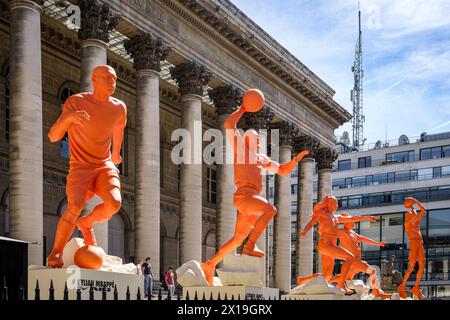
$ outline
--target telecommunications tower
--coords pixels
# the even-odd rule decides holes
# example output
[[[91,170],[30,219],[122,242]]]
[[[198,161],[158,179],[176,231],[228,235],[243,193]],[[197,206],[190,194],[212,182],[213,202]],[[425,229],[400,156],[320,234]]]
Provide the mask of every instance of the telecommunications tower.
[[[361,12],[359,8],[359,2],[358,4],[358,22],[359,28],[358,39],[355,48],[355,60],[352,69],[354,76],[354,86],[351,92],[351,100],[353,103],[353,126],[352,124],[353,132],[353,139],[352,143],[355,150],[359,150],[364,144],[366,140],[363,133],[365,118],[363,114],[363,78],[364,74],[362,62],[362,42],[361,19]]]

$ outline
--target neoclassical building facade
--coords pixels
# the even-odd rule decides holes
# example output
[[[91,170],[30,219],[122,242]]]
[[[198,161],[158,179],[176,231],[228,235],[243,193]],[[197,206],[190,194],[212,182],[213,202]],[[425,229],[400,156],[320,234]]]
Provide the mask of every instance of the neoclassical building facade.
[[[331,192],[331,165],[334,158],[334,130],[351,118],[350,114],[333,100],[334,91],[311,71],[227,0],[157,0],[104,1],[96,0],[64,1],[0,0],[0,235],[29,241],[29,263],[42,264],[52,245],[57,222],[66,205],[65,185],[68,168],[68,138],[53,144],[47,139],[47,133],[60,114],[63,103],[71,94],[91,90],[90,76],[94,66],[108,64],[114,67],[119,77],[115,96],[127,103],[128,120],[122,152],[124,163],[120,166],[122,186],[122,209],[109,223],[96,226],[96,233],[100,244],[108,251],[127,260],[151,256],[154,270],[165,270],[169,265],[178,266],[191,259],[205,260],[233,234],[236,214],[232,204],[233,186],[233,166],[228,164],[176,164],[171,161],[172,148],[178,143],[170,138],[175,129],[184,128],[194,135],[195,127],[223,130],[223,121],[239,104],[244,90],[255,87],[261,89],[266,97],[266,106],[261,112],[245,116],[241,126],[259,129],[279,129],[279,161],[289,161],[296,151],[307,149],[313,153],[299,164],[298,203],[298,229],[307,221],[313,205],[312,180],[314,164],[318,164],[320,197]],[[273,245],[272,278],[270,285],[286,290],[291,285],[291,177],[276,177],[275,202],[278,212],[274,220],[272,241],[261,239],[259,246],[265,249],[267,242]],[[312,236],[297,241],[297,275],[306,275],[312,272],[313,243]],[[86,212],[100,200],[95,198],[86,207]],[[201,157],[199,149],[190,156]]]

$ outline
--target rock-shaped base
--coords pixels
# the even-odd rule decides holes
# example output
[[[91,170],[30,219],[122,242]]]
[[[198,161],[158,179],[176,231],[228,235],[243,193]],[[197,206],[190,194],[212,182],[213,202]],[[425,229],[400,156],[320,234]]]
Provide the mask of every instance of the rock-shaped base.
[[[264,265],[264,257],[258,257],[246,255],[238,255],[234,253],[231,253],[224,258],[223,263],[223,267],[217,270],[220,279],[224,286],[231,286],[264,287],[265,274]]]
[[[137,274],[137,267],[132,263],[127,264],[123,264],[122,259],[118,257],[104,254],[103,259],[103,263],[99,271],[105,271],[122,273]],[[76,265],[74,258],[77,251],[84,246],[84,239],[74,237],[66,245],[64,249],[63,256],[64,265],[63,268],[71,267]],[[97,249],[102,250],[101,247]],[[37,267],[41,269],[41,266]]]
[[[362,280],[353,280],[351,281],[346,281],[346,284],[348,288],[355,291],[357,296],[358,296],[358,300],[372,300],[369,296],[370,287],[365,284]]]
[[[320,275],[306,283],[296,287],[289,292],[289,296],[302,295],[334,295],[343,296],[345,292],[339,288],[334,287],[329,284],[322,275]]]
[[[208,282],[207,282],[203,271],[201,268],[201,263],[192,259],[191,261],[187,262],[180,267],[176,271],[177,277],[177,281],[181,286],[186,287],[204,287],[209,286]],[[215,276],[214,281],[214,286],[220,286],[221,284],[219,280]]]

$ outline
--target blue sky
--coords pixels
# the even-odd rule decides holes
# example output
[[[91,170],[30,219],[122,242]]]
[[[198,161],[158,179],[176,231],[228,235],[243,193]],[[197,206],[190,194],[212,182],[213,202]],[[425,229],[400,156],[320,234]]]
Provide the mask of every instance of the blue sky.
[[[433,133],[450,131],[450,0],[361,0],[364,58],[364,112],[366,119],[364,134],[368,143],[386,139],[397,139],[402,133],[412,137],[424,132]],[[357,0],[231,0],[234,4],[334,89],[336,91],[335,100],[351,113],[350,91],[353,86],[353,76],[350,70],[354,60],[354,49],[357,38]],[[351,122],[335,131],[338,136],[345,130],[351,132]]]

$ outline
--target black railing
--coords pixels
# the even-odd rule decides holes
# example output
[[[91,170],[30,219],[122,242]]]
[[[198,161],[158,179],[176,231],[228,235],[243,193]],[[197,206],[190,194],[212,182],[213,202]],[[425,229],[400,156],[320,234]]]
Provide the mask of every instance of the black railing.
[[[176,290],[175,296],[172,296],[170,290],[167,290],[167,294],[163,295],[163,290],[159,288],[157,299],[152,299],[150,294],[147,298],[148,301],[157,300],[169,300],[167,301],[176,300],[214,300],[212,291],[208,298],[203,291],[201,298],[196,290],[193,296],[191,297],[188,290],[184,299],[182,299],[181,290]],[[30,300],[24,295],[25,291],[21,280],[18,299],[12,299],[9,295],[9,289],[7,285],[7,280],[5,277],[1,286],[0,302],[15,300],[21,301]],[[223,296],[219,293],[216,300],[241,300],[241,295],[240,294],[236,296],[234,294],[230,297],[225,293]],[[34,301],[41,301],[41,291],[39,281],[37,279],[34,291]],[[50,283],[47,301],[56,301],[55,296],[55,289],[53,283],[52,279]],[[67,283],[65,283],[62,300],[69,301],[69,293]],[[263,297],[259,295],[246,295],[244,300],[263,300]],[[94,293],[95,293],[93,286],[90,286],[89,293],[89,297],[86,301],[96,301]],[[101,300],[108,300],[106,286],[102,286],[102,291]],[[78,287],[76,291],[76,296],[75,300],[79,301],[83,300],[80,287]],[[115,284],[113,294],[113,300],[118,301],[119,293],[116,285]],[[132,294],[128,285],[125,296],[125,300],[131,300]],[[139,286],[135,294],[136,300],[143,300],[141,294],[140,288]],[[268,300],[274,300],[275,298],[268,297]]]

